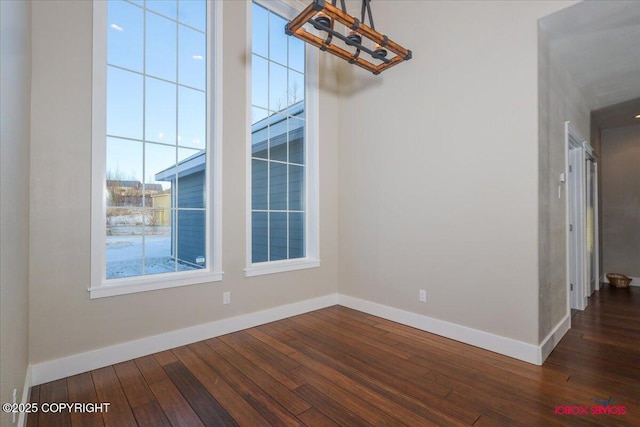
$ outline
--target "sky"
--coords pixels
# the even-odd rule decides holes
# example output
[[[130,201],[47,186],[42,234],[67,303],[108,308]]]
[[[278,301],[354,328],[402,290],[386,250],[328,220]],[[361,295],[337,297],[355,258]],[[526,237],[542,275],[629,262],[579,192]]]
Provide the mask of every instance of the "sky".
[[[154,181],[156,173],[205,148],[206,140],[206,84],[207,45],[206,34],[206,2],[196,1],[177,2],[165,1],[146,1],[147,12],[137,6],[140,2],[110,1],[108,5],[107,28],[108,33],[107,44],[107,172],[120,174],[122,178],[162,184],[167,189],[170,183]]]

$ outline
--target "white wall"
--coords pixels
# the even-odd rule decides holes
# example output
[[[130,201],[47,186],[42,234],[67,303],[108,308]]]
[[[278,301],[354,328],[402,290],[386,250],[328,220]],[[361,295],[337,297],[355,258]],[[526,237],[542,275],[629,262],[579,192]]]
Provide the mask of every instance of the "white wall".
[[[245,68],[247,62],[246,41],[246,2],[224,2],[224,67],[223,203],[223,269],[225,274],[222,282],[90,300],[86,290],[90,285],[91,72],[92,11],[90,2],[47,1],[33,3],[33,101],[31,157],[32,169],[30,258],[31,262],[30,343],[30,362],[38,363],[187,327],[337,292],[337,101],[335,83],[324,78],[321,89],[320,200],[321,268],[249,278],[244,278],[245,254],[245,187],[246,95]],[[222,305],[222,291],[232,291],[231,305]]]
[[[390,37],[413,50],[414,59],[374,78],[352,67],[344,70],[340,114],[339,178],[340,289],[342,293],[528,343],[539,344],[538,186],[538,116],[537,19],[566,6],[571,2],[465,2],[377,1],[372,3],[377,27],[387,30]],[[418,289],[427,290],[427,304],[418,302]]]
[[[582,94],[573,81],[565,66],[565,58],[559,56],[554,46],[554,40],[545,33],[545,19],[541,19],[539,29],[539,100],[539,264],[540,302],[539,310],[540,322],[539,339],[543,340],[565,316],[570,315],[567,311],[566,226],[566,185],[560,182],[560,174],[565,172],[566,159],[565,154],[565,122],[569,120],[585,139],[590,138],[590,113]],[[557,194],[560,186],[560,198]]]
[[[12,392],[16,388],[18,401],[22,398],[28,364],[28,281],[29,187],[29,131],[31,52],[31,6],[29,2],[14,2],[0,1],[0,120],[1,124],[0,137],[0,322],[2,329],[0,336],[0,402],[12,402]],[[3,412],[0,416],[0,425],[11,424],[12,415]]]

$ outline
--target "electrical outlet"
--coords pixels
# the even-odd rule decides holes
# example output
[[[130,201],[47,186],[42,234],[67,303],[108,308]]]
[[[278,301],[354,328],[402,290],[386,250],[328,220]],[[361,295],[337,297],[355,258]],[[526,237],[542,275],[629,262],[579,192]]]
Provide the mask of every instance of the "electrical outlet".
[[[426,291],[424,290],[419,290],[419,301],[422,302],[426,302]]]
[[[223,293],[223,304],[230,304],[230,291],[226,291],[224,292]]]

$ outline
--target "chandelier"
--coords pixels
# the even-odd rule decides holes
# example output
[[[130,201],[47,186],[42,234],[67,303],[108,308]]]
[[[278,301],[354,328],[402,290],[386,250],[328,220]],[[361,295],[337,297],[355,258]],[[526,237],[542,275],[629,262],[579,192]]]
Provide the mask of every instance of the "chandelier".
[[[346,13],[345,0],[340,0],[341,8],[336,7],[337,0],[326,1],[322,0],[312,0],[314,1],[284,27],[287,35],[292,35],[308,43],[369,71],[376,75],[389,68],[401,62],[412,58],[412,52],[391,40],[386,36],[375,30],[370,4],[370,0],[362,0],[361,15],[360,20]],[[308,23],[314,26],[325,38],[314,35],[301,27]],[[335,44],[335,38],[345,43],[345,48]],[[362,51],[368,54],[374,62],[366,59],[361,56]],[[345,28],[341,31],[337,29],[337,23]],[[388,58],[389,51],[393,53],[392,57]],[[369,25],[365,24],[368,17]],[[363,39],[369,41],[363,43]]]

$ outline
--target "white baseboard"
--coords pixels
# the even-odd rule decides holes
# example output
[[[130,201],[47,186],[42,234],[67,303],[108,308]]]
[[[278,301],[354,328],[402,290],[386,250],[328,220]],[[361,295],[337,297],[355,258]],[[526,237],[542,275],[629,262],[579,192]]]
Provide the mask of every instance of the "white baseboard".
[[[534,364],[541,365],[543,360],[542,355],[542,347],[463,326],[376,303],[345,295],[338,294],[338,304],[373,315],[445,337]]]
[[[540,346],[540,360],[538,365],[541,365],[564,336],[571,326],[571,317],[569,312],[556,326],[547,336],[542,342]]]
[[[628,277],[632,279],[630,286],[640,287],[640,278],[628,276]],[[605,273],[602,278],[602,282],[605,283],[609,283],[608,279],[607,278]]]
[[[220,320],[90,351],[29,366],[22,403],[26,403],[29,387],[155,353],[210,338],[230,333],[338,304],[425,331],[537,365],[541,365],[554,347],[570,327],[570,316],[566,316],[545,339],[540,345],[535,345],[395,308],[349,296],[340,294],[333,294],[290,304],[258,312]]]
[[[30,386],[37,385],[107,366],[151,354],[214,337],[230,333],[330,306],[337,304],[337,293],[325,296],[285,305],[257,312],[224,319],[137,340],[98,349],[50,361],[40,363],[30,366]]]

